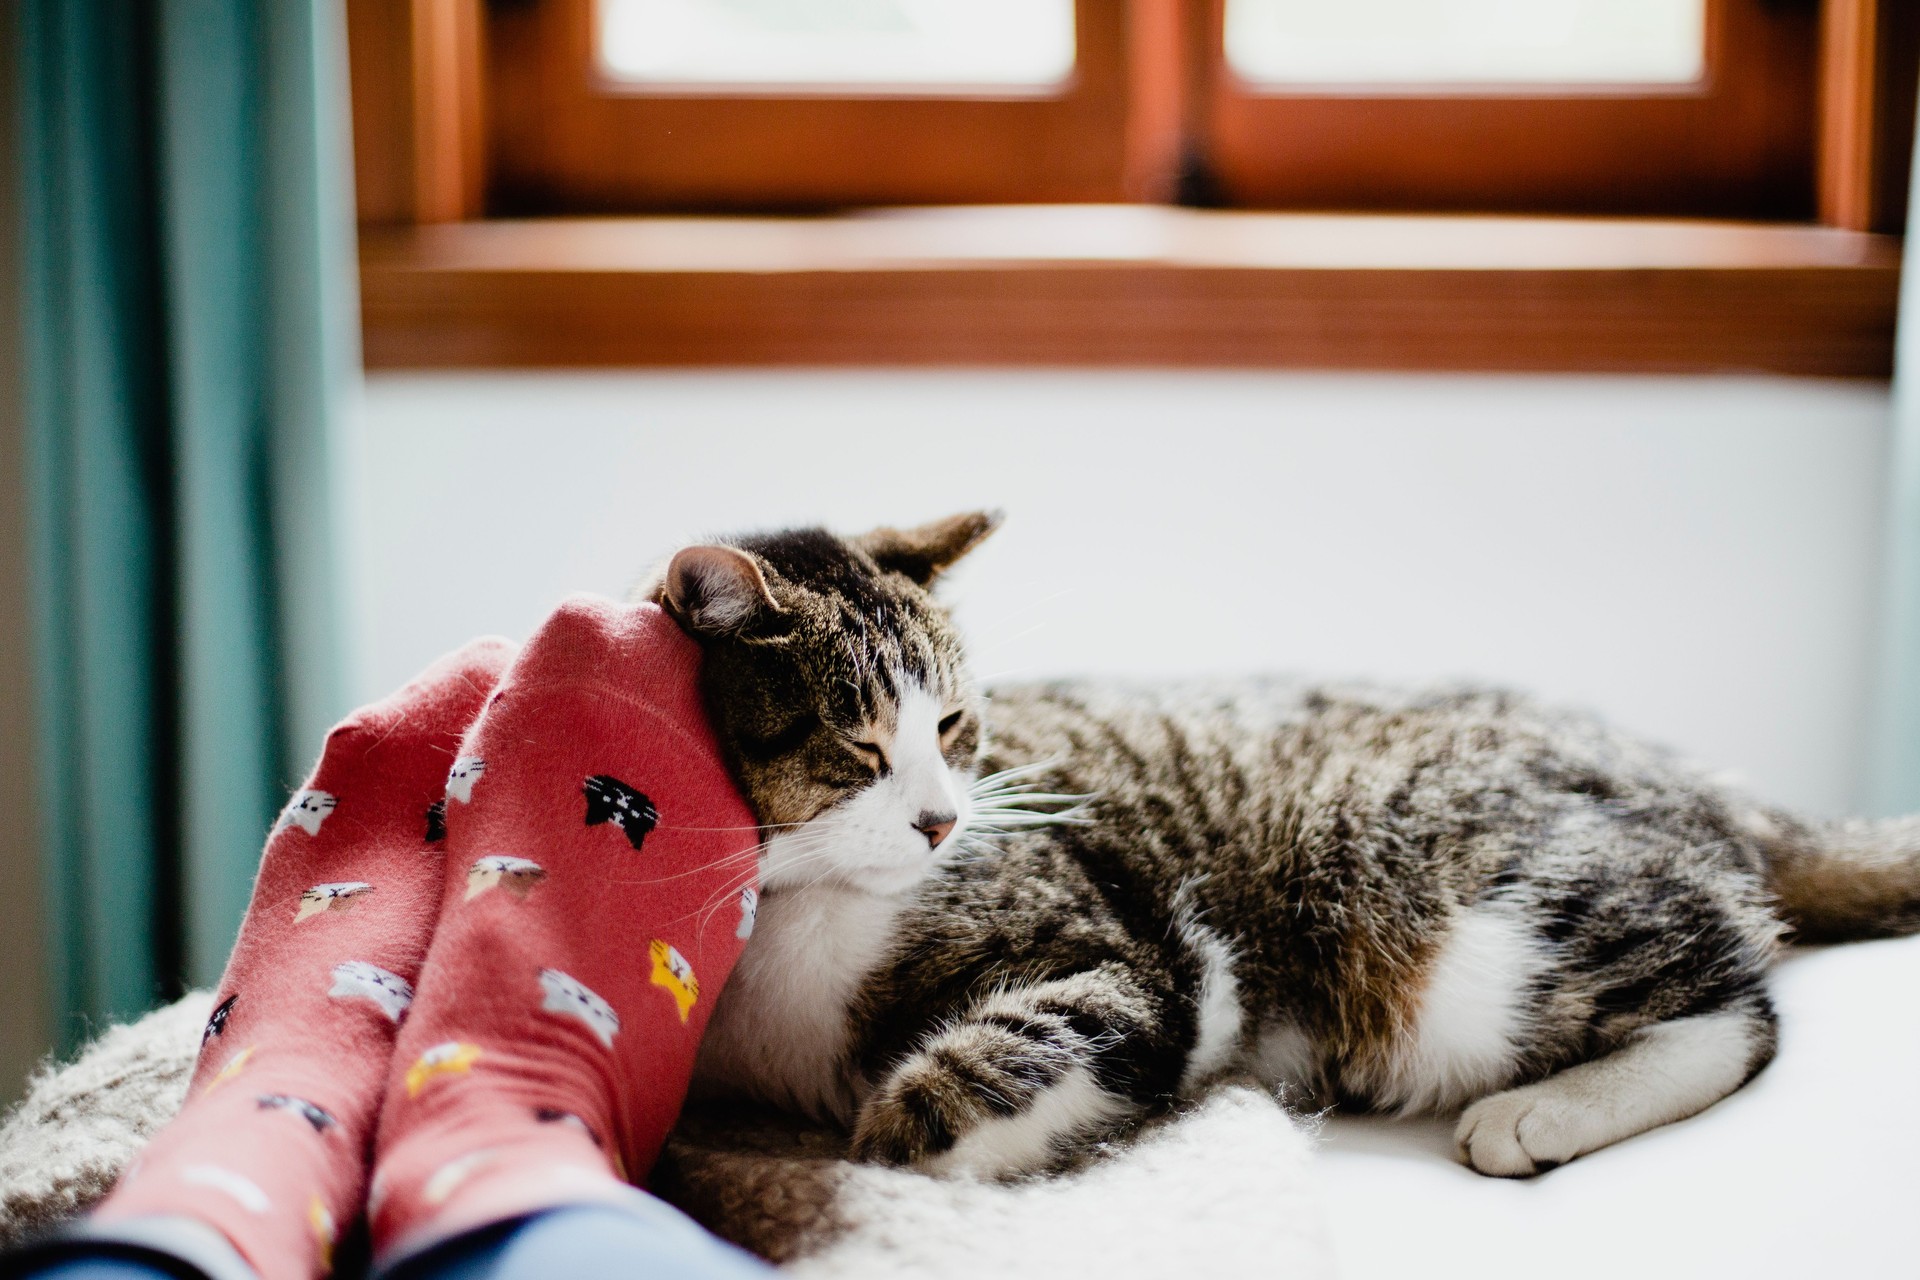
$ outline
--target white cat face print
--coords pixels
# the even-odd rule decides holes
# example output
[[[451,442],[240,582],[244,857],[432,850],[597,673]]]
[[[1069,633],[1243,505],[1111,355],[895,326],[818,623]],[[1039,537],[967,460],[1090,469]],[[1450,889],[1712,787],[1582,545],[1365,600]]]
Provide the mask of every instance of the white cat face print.
[[[556,969],[543,969],[539,975],[544,997],[541,1010],[581,1021],[609,1050],[620,1027],[619,1018],[609,1003],[570,975]]]
[[[337,797],[325,791],[303,789],[295,793],[283,809],[277,827],[298,827],[310,836],[318,836],[322,825],[337,805]]]
[[[338,882],[316,885],[303,892],[294,920],[296,924],[330,911],[343,912],[351,910],[365,894],[372,892],[373,886],[366,882]]]
[[[758,893],[753,887],[742,888],[739,898],[739,919],[736,931],[736,938],[747,939],[752,935],[757,919]]]
[[[397,1023],[403,1018],[414,994],[411,984],[397,975],[364,961],[349,961],[336,965],[332,970],[333,983],[328,995],[347,999],[360,998],[372,1001],[388,1018]]]
[[[470,756],[456,758],[449,772],[446,785],[446,797],[464,803],[471,803],[473,788],[486,771],[487,765],[485,759]]]
[[[496,1158],[498,1150],[494,1148],[482,1148],[461,1156],[440,1167],[423,1185],[422,1194],[428,1204],[436,1206],[443,1204],[471,1175]]]
[[[469,869],[464,900],[469,901],[497,887],[503,886],[523,901],[536,883],[544,879],[546,873],[539,865],[527,859],[506,855],[490,855],[476,860]]]
[[[272,1206],[268,1196],[256,1183],[236,1172],[221,1167],[203,1164],[182,1166],[178,1175],[181,1180],[195,1186],[207,1188],[223,1193],[251,1214],[260,1215],[268,1213]]]

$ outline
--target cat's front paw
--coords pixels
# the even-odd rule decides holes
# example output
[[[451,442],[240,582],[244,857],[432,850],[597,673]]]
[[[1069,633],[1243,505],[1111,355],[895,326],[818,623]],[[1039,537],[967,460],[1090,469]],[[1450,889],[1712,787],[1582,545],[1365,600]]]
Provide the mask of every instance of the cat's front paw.
[[[929,1055],[920,1053],[893,1071],[861,1107],[855,1127],[851,1154],[858,1160],[897,1165],[925,1166],[947,1153],[985,1118],[985,1105],[950,1069]]]
[[[853,1153],[857,1159],[917,1167],[931,1173],[995,1180],[1044,1170],[1134,1111],[1131,1103],[1101,1087],[1091,1067],[1068,1045],[1039,1034],[1037,1025],[1014,1029],[994,1024],[964,1024],[949,1030],[894,1069],[862,1106],[855,1127]]]

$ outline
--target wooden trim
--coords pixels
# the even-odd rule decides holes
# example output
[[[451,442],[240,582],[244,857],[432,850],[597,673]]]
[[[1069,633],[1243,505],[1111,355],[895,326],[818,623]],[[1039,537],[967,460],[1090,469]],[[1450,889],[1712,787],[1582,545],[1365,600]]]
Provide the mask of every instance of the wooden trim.
[[[363,226],[456,221],[481,216],[487,190],[482,78],[484,21],[480,0],[346,0],[358,215]]]
[[[1313,217],[1111,207],[891,211],[823,220],[681,218],[484,223],[368,233],[361,249],[365,349],[370,367],[800,364],[1114,364],[1509,370],[1705,371],[1730,369],[1882,378],[1890,372],[1898,274],[1898,245],[1889,238],[1814,227],[1505,218]]]
[[[1813,214],[1816,13],[1811,8],[1768,0],[1708,0],[1707,76],[1701,84],[1669,90],[1639,86],[1459,92],[1355,88],[1345,93],[1249,85],[1230,70],[1221,37],[1227,0],[1202,0],[1207,25],[1199,141],[1217,200],[1240,207],[1504,211],[1800,218]]]
[[[1920,79],[1920,7],[1907,0],[1828,0],[1823,11],[1819,201],[1821,222],[1851,230],[1897,232],[1904,227],[1914,134],[1916,79]]]
[[[500,7],[491,13],[489,80],[493,123],[494,204],[519,213],[825,209],[864,205],[1023,201],[1106,201],[1159,196],[1173,173],[1177,139],[1164,105],[1178,93],[1174,72],[1150,42],[1176,25],[1179,0],[1076,0],[1077,60],[1070,82],[1053,93],[967,97],[645,91],[600,83],[592,72],[592,0],[551,0],[541,5]]]

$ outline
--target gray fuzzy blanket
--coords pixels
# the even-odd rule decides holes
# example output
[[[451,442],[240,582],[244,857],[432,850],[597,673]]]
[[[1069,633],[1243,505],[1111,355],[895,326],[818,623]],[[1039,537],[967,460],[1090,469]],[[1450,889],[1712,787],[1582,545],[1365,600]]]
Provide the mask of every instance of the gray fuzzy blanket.
[[[1068,1173],[1006,1184],[943,1179],[846,1161],[843,1137],[769,1113],[728,1108],[693,1111],[684,1118],[653,1178],[653,1188],[714,1231],[810,1280],[889,1276],[1035,1278],[1086,1273],[1116,1280],[1180,1275],[1325,1277],[1335,1274],[1322,1215],[1308,1178],[1311,1136],[1261,1088],[1228,1082],[1179,1114],[1145,1126],[1128,1139],[1103,1146]],[[199,993],[102,1036],[71,1064],[44,1069],[0,1128],[0,1248],[81,1212],[106,1193],[145,1140],[180,1107],[211,998]]]

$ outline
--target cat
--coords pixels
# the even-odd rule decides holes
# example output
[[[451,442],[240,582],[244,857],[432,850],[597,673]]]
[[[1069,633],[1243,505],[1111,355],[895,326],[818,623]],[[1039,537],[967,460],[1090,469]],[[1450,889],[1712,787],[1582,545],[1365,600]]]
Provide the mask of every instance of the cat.
[[[702,690],[725,757],[763,826],[754,934],[716,1006],[695,1073],[697,1094],[748,1097],[848,1127],[858,1158],[991,1178],[1039,1171],[1225,1073],[1256,1073],[1297,1105],[1453,1114],[1460,1158],[1485,1175],[1527,1176],[1711,1106],[1767,1064],[1777,1040],[1767,974],[1783,943],[1902,934],[1920,927],[1920,822],[1812,823],[1754,803],[1597,721],[1494,689],[1399,691],[1255,680],[1202,687],[1056,683],[980,692],[933,585],[998,519],[970,514],[846,539],[807,528],[683,548],[638,595],[659,601],[703,647]]]

